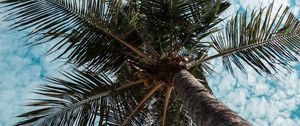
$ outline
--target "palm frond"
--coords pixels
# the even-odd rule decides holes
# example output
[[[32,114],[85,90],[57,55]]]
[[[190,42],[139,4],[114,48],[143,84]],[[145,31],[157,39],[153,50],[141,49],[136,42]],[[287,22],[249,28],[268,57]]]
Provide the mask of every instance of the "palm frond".
[[[113,123],[119,124],[122,120],[129,109],[124,107],[126,104],[121,97],[126,97],[128,92],[128,88],[139,87],[138,84],[142,84],[142,79],[134,82],[123,83],[115,83],[108,78],[105,74],[96,75],[89,72],[76,71],[71,73],[62,73],[69,81],[55,78],[48,78],[52,85],[42,85],[37,93],[47,97],[44,99],[39,99],[35,102],[28,104],[28,106],[38,106],[43,108],[28,112],[18,116],[27,118],[27,120],[21,121],[15,125],[51,125],[55,126],[66,125],[95,125],[96,123],[103,124],[108,122]],[[130,99],[139,96],[136,94],[135,96],[129,97]]]
[[[60,49],[64,50],[62,54],[58,56],[58,58],[67,57],[69,63],[73,63],[79,66],[85,65],[91,69],[106,71],[114,71],[119,70],[123,63],[129,55],[140,56],[146,59],[149,57],[139,49],[138,49],[141,44],[141,40],[134,30],[137,22],[137,15],[131,10],[124,8],[122,1],[116,0],[107,1],[97,0],[23,0],[19,1],[11,0],[1,0],[1,4],[5,5],[7,15],[5,20],[12,21],[16,21],[10,26],[14,29],[24,30],[25,29],[35,29],[27,35],[30,38],[35,38],[35,41],[31,44],[38,44],[57,40],[55,46],[48,51],[50,53]],[[65,36],[61,36],[62,33]]]
[[[226,26],[225,30],[217,35],[212,37],[213,42],[214,42],[213,46],[218,52],[218,54],[211,56],[205,57],[196,61],[190,63],[190,67],[193,67],[204,62],[218,57],[222,57],[224,66],[228,70],[233,73],[232,63],[236,65],[238,68],[244,72],[246,72],[243,63],[245,63],[252,67],[252,68],[261,75],[261,71],[270,75],[279,71],[279,67],[288,70],[292,69],[288,62],[292,61],[298,61],[293,53],[299,54],[300,48],[300,32],[299,21],[292,13],[288,13],[288,7],[284,8],[280,7],[277,11],[275,15],[272,15],[273,9],[273,3],[268,8],[257,11],[259,12],[253,11],[249,20],[247,17],[247,12],[242,13],[238,14],[229,21]]]

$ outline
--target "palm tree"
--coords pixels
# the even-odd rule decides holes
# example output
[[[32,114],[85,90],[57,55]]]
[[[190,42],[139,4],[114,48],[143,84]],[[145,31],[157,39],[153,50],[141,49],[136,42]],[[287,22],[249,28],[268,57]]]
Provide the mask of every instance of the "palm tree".
[[[249,66],[261,75],[272,77],[283,69],[291,70],[290,61],[297,61],[295,56],[300,50],[300,23],[293,14],[288,12],[288,7],[282,7],[278,10],[273,10],[272,4],[266,8],[250,12],[250,17],[248,11],[238,13],[227,22],[224,30],[218,27],[220,22],[225,21],[220,16],[231,4],[222,0],[88,0],[0,0],[2,5],[6,8],[6,21],[12,21],[11,28],[19,30],[29,29],[33,30],[26,36],[32,39],[31,45],[52,42],[56,43],[47,53],[52,53],[58,50],[64,50],[56,59],[66,59],[66,63],[74,65],[74,70],[61,72],[65,79],[53,78],[48,79],[51,84],[42,85],[35,93],[45,96],[27,105],[37,107],[37,109],[18,116],[26,119],[15,124],[18,125],[100,125],[170,125],[227,126],[250,126],[251,124],[231,110],[214,96],[206,80],[206,75],[213,73],[208,61],[218,58],[222,58],[222,63],[229,73],[234,74],[233,68],[238,68],[246,74],[245,64]],[[214,54],[207,53],[210,50],[216,50]]]

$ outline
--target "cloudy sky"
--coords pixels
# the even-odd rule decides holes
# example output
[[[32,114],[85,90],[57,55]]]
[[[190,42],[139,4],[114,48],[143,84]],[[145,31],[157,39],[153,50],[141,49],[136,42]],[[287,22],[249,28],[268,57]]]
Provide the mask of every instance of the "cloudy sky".
[[[247,119],[255,125],[260,126],[296,126],[300,124],[300,64],[294,64],[295,72],[290,74],[278,81],[273,81],[259,76],[251,70],[247,76],[238,74],[235,78],[228,76],[228,73],[223,70],[222,66],[217,64],[218,60],[216,60],[211,62],[217,72],[215,77],[209,77],[209,81],[216,96],[232,109]],[[51,62],[54,56],[41,57],[44,52],[48,49],[49,45],[45,45],[33,47],[24,47],[24,43],[29,42],[24,38],[22,38],[26,32],[8,31],[8,23],[1,22],[0,25],[0,105],[0,126],[10,126],[18,120],[15,116],[29,110],[27,107],[22,106],[29,99],[36,98],[38,97],[29,92],[34,89],[40,84],[42,83],[45,76],[57,76],[57,70],[66,69],[62,67],[63,63],[59,61]],[[273,0],[232,0],[233,5],[230,8],[223,16],[232,16],[237,10],[252,9],[264,7],[270,4]],[[291,11],[300,18],[300,0],[274,0],[275,6],[277,9],[281,4],[290,6]],[[2,15],[0,15],[1,20]]]

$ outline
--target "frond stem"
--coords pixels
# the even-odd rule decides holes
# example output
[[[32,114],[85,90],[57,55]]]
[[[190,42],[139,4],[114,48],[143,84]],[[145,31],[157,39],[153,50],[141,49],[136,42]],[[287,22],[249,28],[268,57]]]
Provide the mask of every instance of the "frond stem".
[[[150,92],[147,94],[146,95],[139,103],[129,115],[123,122],[122,125],[126,125],[133,115],[137,112],[140,107],[142,107],[142,104],[143,106],[145,102],[159,89],[163,86],[163,83],[161,82],[159,82],[156,86],[152,88]]]
[[[266,45],[270,43],[274,43],[284,39],[288,39],[294,37],[300,37],[300,33],[290,33],[292,34],[281,35],[283,36],[276,37],[259,42],[255,43],[240,47],[236,49],[230,49],[219,53],[211,56],[202,58],[191,62],[187,64],[188,68],[189,69],[194,67],[204,62],[206,62],[213,59],[221,57],[226,56],[237,53],[241,51],[243,51],[247,50],[252,49]]]
[[[86,22],[90,25],[102,31],[113,38],[120,43],[124,45],[130,49],[138,55],[148,60],[151,60],[150,57],[149,57],[139,49],[138,48],[122,39],[114,33],[112,31],[108,30],[108,28],[107,27],[103,27],[100,22],[96,22],[92,20],[91,21],[92,17],[88,17],[85,15],[80,14],[80,13],[75,10],[70,9],[67,7],[65,7],[60,4],[56,2],[50,1],[46,1],[67,11],[68,11],[73,14],[77,16]]]
[[[109,35],[119,42],[127,47],[140,56],[146,59],[151,61],[152,59],[149,57],[139,49],[134,46],[131,44],[125,41],[111,32],[107,31],[108,36]]]

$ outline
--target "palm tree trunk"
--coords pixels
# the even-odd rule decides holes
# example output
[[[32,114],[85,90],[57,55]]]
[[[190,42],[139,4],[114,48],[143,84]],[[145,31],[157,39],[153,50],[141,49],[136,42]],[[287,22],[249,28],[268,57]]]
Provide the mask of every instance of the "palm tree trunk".
[[[179,96],[183,102],[183,104],[186,109],[193,120],[198,126],[252,126],[249,122],[244,119],[231,110],[221,102],[219,101],[211,94],[209,92],[194,76],[187,71],[185,70],[180,70],[180,71],[174,74],[173,78],[174,86]]]

